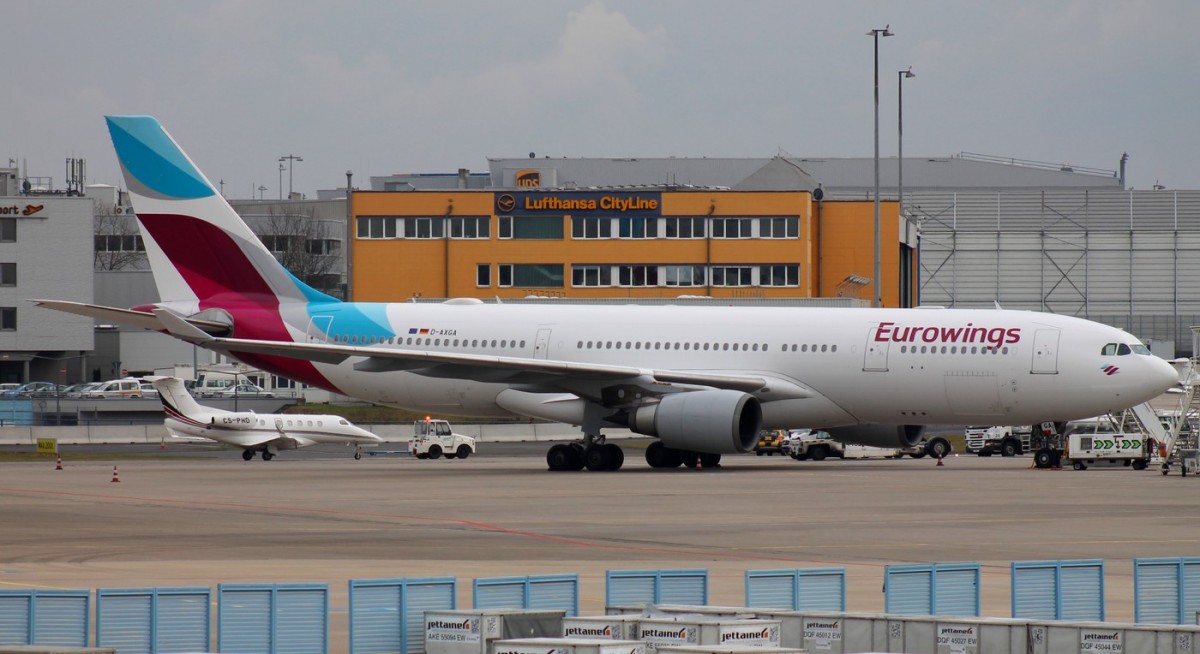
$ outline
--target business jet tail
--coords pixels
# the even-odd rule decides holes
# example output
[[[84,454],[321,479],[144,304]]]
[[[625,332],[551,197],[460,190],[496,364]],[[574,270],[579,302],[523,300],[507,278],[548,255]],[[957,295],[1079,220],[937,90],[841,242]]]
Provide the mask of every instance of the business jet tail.
[[[152,382],[159,394],[161,402],[168,417],[184,422],[194,423],[198,424],[207,421],[207,417],[201,418],[201,414],[212,414],[212,409],[207,409],[198,404],[188,391],[183,380],[176,377],[164,377],[156,379]]]

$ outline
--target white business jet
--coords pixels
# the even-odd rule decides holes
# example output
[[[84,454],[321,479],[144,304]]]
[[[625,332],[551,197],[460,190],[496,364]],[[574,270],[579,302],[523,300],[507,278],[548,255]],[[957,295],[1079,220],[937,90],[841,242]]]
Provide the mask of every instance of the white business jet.
[[[518,415],[580,425],[582,440],[549,448],[546,461],[551,470],[616,470],[624,463],[621,448],[605,441],[602,429],[619,426],[657,439],[645,451],[648,465],[662,469],[692,463],[715,466],[723,454],[751,451],[761,429],[804,427],[822,430],[845,442],[891,448],[917,445],[927,424],[1059,424],[1133,406],[1155,397],[1177,384],[1176,371],[1130,334],[1109,326],[1068,316],[1009,310],[776,308],[669,306],[507,305],[463,298],[439,304],[342,302],[308,287],[284,269],[156,120],[147,116],[113,116],[106,119],[133,203],[161,301],[129,309],[50,300],[37,301],[41,306],[164,332],[279,375],[374,403],[461,415]]]
[[[361,447],[377,445],[383,441],[380,437],[336,415],[262,414],[251,412],[234,412],[203,406],[197,403],[187,390],[183,381],[175,377],[162,377],[152,382],[158,392],[166,414],[164,425],[172,437],[188,439],[201,438],[243,448],[243,459],[249,461],[259,452],[264,461],[270,461],[279,450],[296,449],[321,443],[356,445],[355,459],[361,458]]]

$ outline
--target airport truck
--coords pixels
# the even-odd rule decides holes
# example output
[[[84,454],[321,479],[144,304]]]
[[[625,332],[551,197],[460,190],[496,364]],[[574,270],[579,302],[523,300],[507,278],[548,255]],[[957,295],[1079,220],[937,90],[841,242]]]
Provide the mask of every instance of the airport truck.
[[[829,437],[825,432],[802,429],[792,431],[781,447],[782,453],[788,455],[797,460],[808,460],[821,461],[830,457],[845,458],[845,448],[842,443]]]
[[[448,459],[466,459],[476,451],[476,438],[454,433],[449,422],[445,420],[427,418],[423,420],[414,421],[413,437],[408,443],[410,453],[419,459],[437,459],[443,456]]]
[[[985,427],[973,426],[967,428],[964,435],[966,451],[975,453],[979,456],[991,456],[997,453],[1005,457],[1010,457],[1029,452],[1031,448],[1032,426],[993,426]]]

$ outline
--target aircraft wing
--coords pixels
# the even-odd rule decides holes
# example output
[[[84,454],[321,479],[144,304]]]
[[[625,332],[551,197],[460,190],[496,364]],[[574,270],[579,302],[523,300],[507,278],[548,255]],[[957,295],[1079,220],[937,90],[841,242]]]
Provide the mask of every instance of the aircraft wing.
[[[92,318],[107,322],[126,324],[154,331],[168,331],[157,316],[151,312],[60,300],[35,299],[31,300],[37,306]],[[218,333],[226,332],[230,326],[219,322],[194,318],[182,318],[190,324],[204,331]]]
[[[430,377],[457,378],[493,383],[522,384],[591,395],[601,393],[605,388],[621,385],[634,385],[653,395],[686,390],[688,386],[737,390],[749,393],[765,392],[772,399],[794,399],[812,397],[811,391],[791,381],[765,375],[699,371],[647,369],[629,366],[485,355],[362,347],[336,344],[300,343],[214,337],[170,311],[157,308],[154,313],[174,337],[235,356],[239,354],[271,355],[337,365],[350,358],[362,358],[353,364],[356,370],[378,372],[403,370]]]

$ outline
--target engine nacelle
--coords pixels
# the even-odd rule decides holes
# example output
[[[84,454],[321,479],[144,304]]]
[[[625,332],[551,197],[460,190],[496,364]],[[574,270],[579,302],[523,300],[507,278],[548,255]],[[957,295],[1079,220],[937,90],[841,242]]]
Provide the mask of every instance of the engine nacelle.
[[[905,448],[918,445],[924,436],[925,425],[899,425],[865,424],[861,425],[823,429],[833,438],[843,442],[883,448]]]
[[[630,429],[637,433],[659,437],[665,447],[716,454],[749,452],[755,445],[762,422],[761,407],[757,399],[748,394],[731,390],[710,390],[674,393],[664,396],[659,403],[638,408],[632,415]]]

